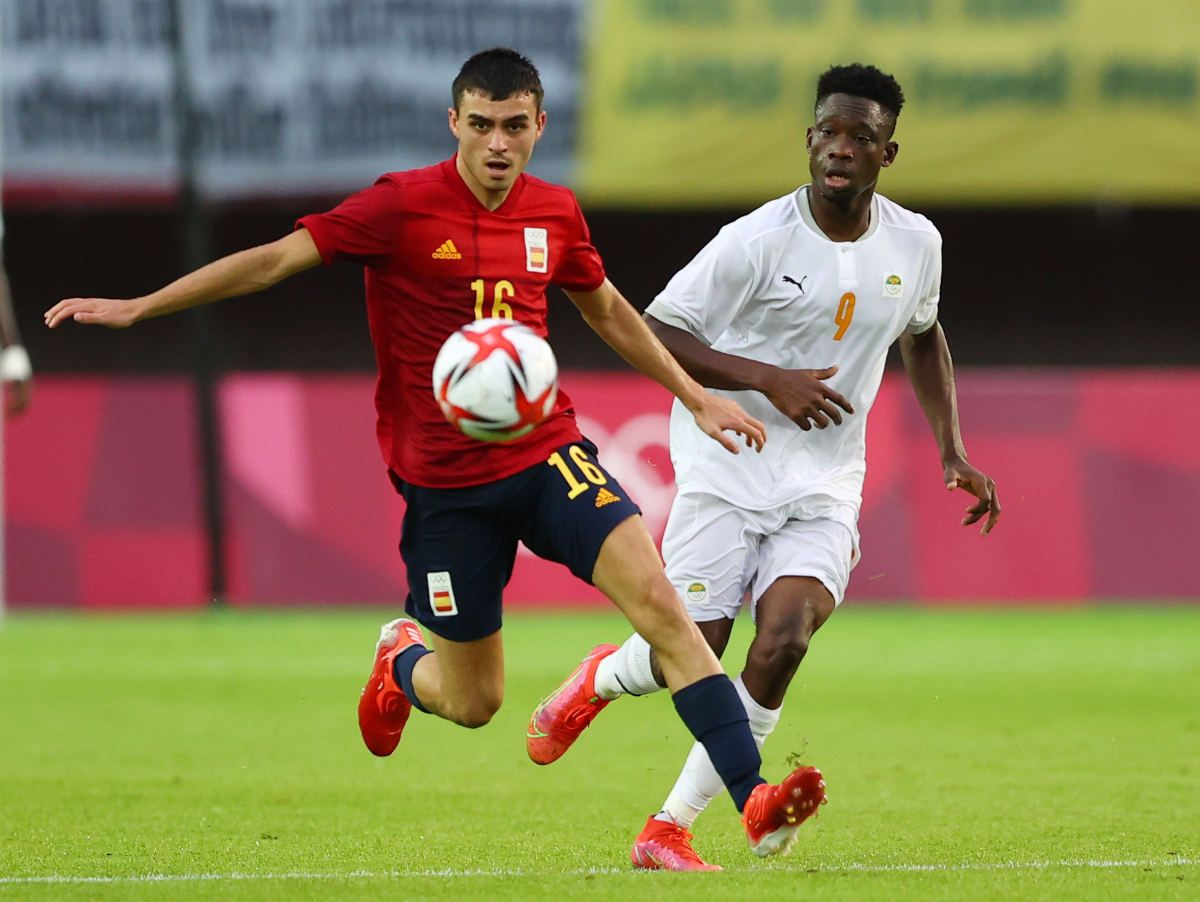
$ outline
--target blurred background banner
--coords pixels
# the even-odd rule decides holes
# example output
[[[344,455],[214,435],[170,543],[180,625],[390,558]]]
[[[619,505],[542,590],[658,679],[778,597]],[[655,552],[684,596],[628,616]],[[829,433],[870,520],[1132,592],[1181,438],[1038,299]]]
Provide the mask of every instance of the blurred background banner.
[[[13,195],[46,193],[171,196],[179,180],[178,98],[184,90],[194,105],[199,144],[195,149],[198,188],[210,198],[351,192],[371,183],[381,172],[427,165],[449,155],[446,124],[451,82],[465,58],[482,48],[499,44],[519,46],[537,62],[554,105],[554,126],[539,147],[536,172],[559,182],[570,177],[576,138],[577,63],[583,38],[585,0],[442,0],[436,3],[383,0],[47,0],[0,0],[5,177]],[[172,25],[175,7],[181,15],[178,43]]]
[[[173,88],[172,58],[168,42],[169,9],[166,3],[150,4],[124,0],[72,5],[69,10],[51,0],[0,0],[0,111],[3,115],[5,181],[10,189],[67,191],[130,190],[165,193],[173,189],[176,173],[177,141],[171,101]]]
[[[6,181],[13,197],[48,192],[167,199],[180,178],[178,99],[186,94],[194,108],[196,182],[204,196],[219,199],[351,192],[386,171],[422,166],[447,155],[448,86],[464,58],[486,45],[514,45],[535,59],[544,77],[551,123],[533,163],[536,175],[573,184],[589,203],[634,207],[751,203],[784,193],[806,179],[803,140],[818,74],[832,63],[867,60],[897,75],[909,98],[897,135],[903,150],[885,190],[900,201],[932,203],[1175,202],[1200,200],[1200,154],[1170,153],[1170,176],[1156,163],[1127,165],[1128,142],[1139,135],[1178,149],[1200,145],[1200,5],[1192,0],[1156,0],[1148,6],[1114,0],[584,0],[97,0],[0,0]]]
[[[639,206],[753,203],[785,193],[808,179],[803,139],[812,114],[817,76],[832,63],[869,62],[896,76],[909,98],[895,136],[903,149],[882,190],[902,202],[944,203],[1089,202],[1175,203],[1200,199],[1200,154],[1182,151],[1200,144],[1200,3],[1190,0],[913,0],[608,0],[599,5],[585,90],[580,188],[588,200]],[[1149,153],[1135,166],[1128,157],[1139,148]],[[1167,164],[1150,163],[1168,145]]]

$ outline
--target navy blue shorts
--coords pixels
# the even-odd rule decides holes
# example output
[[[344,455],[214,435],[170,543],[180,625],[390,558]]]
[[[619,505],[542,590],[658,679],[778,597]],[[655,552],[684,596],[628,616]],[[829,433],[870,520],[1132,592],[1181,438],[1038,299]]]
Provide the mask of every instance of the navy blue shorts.
[[[619,484],[598,462],[595,445],[585,440],[560,447],[545,461],[498,481],[464,488],[438,489],[412,485],[391,477],[406,503],[400,545],[409,583],[406,612],[436,635],[457,642],[477,640],[497,632],[502,626],[502,593],[512,573],[519,540],[540,557],[566,565],[577,576],[589,584],[602,543],[618,524],[641,511]]]

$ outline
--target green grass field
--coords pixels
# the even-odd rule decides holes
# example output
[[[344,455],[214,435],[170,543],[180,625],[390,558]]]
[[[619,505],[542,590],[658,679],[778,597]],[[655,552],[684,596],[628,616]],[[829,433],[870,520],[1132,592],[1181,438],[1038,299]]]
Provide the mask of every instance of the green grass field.
[[[831,798],[786,859],[758,861],[746,850],[732,805],[723,796],[696,825],[700,852],[728,869],[721,874],[650,874],[630,870],[627,848],[646,817],[662,801],[690,743],[665,694],[613,704],[562,762],[540,769],[524,758],[524,725],[530,710],[593,643],[626,635],[615,615],[512,615],[507,622],[508,684],[505,707],[490,726],[472,732],[415,713],[396,755],[374,760],[359,743],[354,708],[383,612],[228,613],[162,617],[14,615],[0,629],[0,898],[488,898],[753,899],[1196,898],[1200,893],[1200,607],[1096,608],[1072,612],[945,612],[849,607],[818,635],[764,755],[767,776],[779,776],[791,752],[823,768]],[[741,622],[726,662],[736,674],[750,626]]]

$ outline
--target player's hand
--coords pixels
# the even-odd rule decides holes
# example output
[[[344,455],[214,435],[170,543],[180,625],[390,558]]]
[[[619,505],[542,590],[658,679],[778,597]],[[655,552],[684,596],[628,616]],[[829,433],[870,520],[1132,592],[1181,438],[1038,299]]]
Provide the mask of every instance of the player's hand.
[[[692,411],[697,426],[707,435],[715,440],[732,453],[737,454],[740,450],[737,442],[725,434],[726,429],[744,437],[746,446],[760,452],[766,439],[765,425],[750,416],[734,400],[706,393],[703,400],[698,408]]]
[[[111,328],[126,328],[139,320],[139,306],[135,300],[92,298],[72,298],[62,300],[44,313],[45,324],[50,328],[55,328],[65,321],[72,320],[79,323],[99,325]]]
[[[828,386],[824,380],[831,378],[839,370],[836,365],[824,369],[776,370],[761,391],[776,408],[806,432],[815,427],[822,430],[831,424],[841,425],[843,421],[842,412],[854,414],[853,405],[842,395]]]
[[[967,509],[962,525],[970,525],[977,522],[987,514],[987,518],[981,530],[981,535],[986,535],[993,529],[1001,513],[1001,508],[996,491],[995,483],[991,478],[962,459],[956,459],[946,464],[944,471],[944,482],[949,491],[960,488],[975,496],[979,501]]]

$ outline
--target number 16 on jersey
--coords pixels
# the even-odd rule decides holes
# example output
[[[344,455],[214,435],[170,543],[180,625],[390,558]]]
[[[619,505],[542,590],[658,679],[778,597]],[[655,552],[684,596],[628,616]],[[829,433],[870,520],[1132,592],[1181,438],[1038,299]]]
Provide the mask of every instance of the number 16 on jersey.
[[[476,320],[491,318],[513,320],[512,309],[505,301],[515,296],[515,288],[509,280],[500,280],[495,283],[492,293],[492,308],[490,312],[484,312],[485,297],[487,296],[485,279],[476,279],[470,284],[475,296],[474,315]]]

